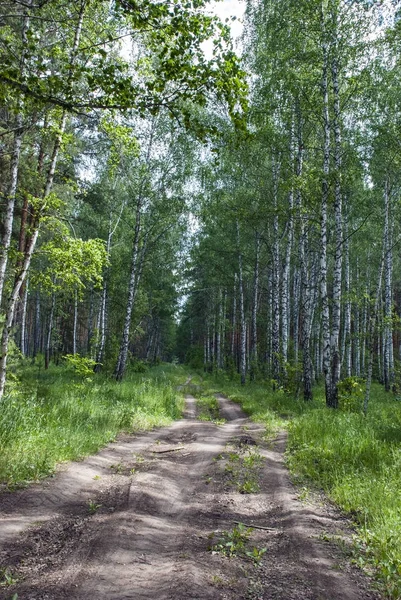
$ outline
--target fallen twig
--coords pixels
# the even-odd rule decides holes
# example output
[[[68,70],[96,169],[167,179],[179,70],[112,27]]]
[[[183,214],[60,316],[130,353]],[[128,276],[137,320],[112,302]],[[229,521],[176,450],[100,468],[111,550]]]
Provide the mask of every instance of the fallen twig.
[[[261,526],[251,524],[247,524],[242,522],[237,521],[233,521],[235,525],[236,524],[240,524],[245,526],[246,527],[255,529],[259,529],[269,531],[275,531],[278,529],[276,528],[272,528]]]
[[[184,445],[179,447],[166,449],[154,450],[152,450],[152,453],[164,453],[173,452],[179,450],[185,449]]]

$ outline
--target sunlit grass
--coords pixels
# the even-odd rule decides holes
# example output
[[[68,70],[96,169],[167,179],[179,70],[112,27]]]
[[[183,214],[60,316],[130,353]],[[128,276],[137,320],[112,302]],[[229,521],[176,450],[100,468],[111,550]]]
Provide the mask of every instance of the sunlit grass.
[[[0,482],[13,486],[29,481],[38,479],[51,473],[58,462],[79,459],[94,452],[107,443],[115,439],[120,431],[135,432],[169,424],[181,416],[183,405],[182,395],[176,389],[177,385],[186,381],[187,373],[185,369],[171,364],[151,369],[143,374],[128,374],[121,384],[101,376],[93,376],[91,381],[79,379],[65,368],[52,366],[48,371],[38,374],[36,367],[23,367],[17,389],[15,384],[2,404],[0,415]]]

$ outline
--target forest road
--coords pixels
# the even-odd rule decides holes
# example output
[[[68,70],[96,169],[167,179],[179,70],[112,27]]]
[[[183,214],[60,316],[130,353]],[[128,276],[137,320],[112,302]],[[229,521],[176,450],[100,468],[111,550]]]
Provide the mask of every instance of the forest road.
[[[71,463],[54,478],[21,491],[0,495],[0,564],[6,571],[9,585],[0,587],[0,599],[8,600],[18,593],[18,600],[201,600],[205,599],[290,600],[364,600],[381,598],[368,587],[370,582],[355,568],[348,565],[333,538],[343,539],[349,536],[346,520],[326,503],[301,500],[290,480],[283,459],[286,440],[284,432],[271,444],[263,440],[263,428],[247,419],[238,406],[222,396],[218,397],[223,425],[196,420],[196,399],[187,395],[185,417],[169,427],[138,435],[124,435],[95,455],[77,463]],[[255,526],[252,531],[238,523]]]

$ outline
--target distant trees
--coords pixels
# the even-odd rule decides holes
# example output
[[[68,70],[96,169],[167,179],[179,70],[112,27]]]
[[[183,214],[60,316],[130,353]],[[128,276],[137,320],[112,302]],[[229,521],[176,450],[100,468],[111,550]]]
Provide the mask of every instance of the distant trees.
[[[151,0],[107,2],[102,0],[23,2],[9,0],[0,7],[1,37],[0,60],[1,194],[0,305],[4,318],[0,356],[0,398],[4,391],[9,342],[16,327],[20,333],[20,346],[24,355],[46,350],[46,365],[54,347],[60,347],[74,353],[79,348],[103,360],[111,319],[108,298],[112,284],[112,245],[124,220],[133,217],[133,233],[125,243],[132,246],[128,305],[116,374],[122,376],[128,351],[130,326],[146,261],[155,255],[157,245],[170,228],[160,207],[167,203],[175,206],[175,226],[177,222],[177,186],[170,177],[146,173],[146,144],[139,148],[135,128],[140,129],[140,122],[163,114],[167,138],[184,126],[199,138],[205,138],[212,130],[197,118],[197,110],[212,98],[226,109],[233,122],[239,124],[246,101],[246,87],[238,61],[231,48],[228,28],[217,19],[205,13],[206,2],[155,2]],[[66,224],[61,246],[75,240],[75,253],[79,254],[77,247],[97,249],[100,262],[95,256],[86,263],[86,292],[81,294],[79,281],[72,290],[60,286],[58,274],[54,271],[46,284],[36,277],[35,268],[42,269],[46,241],[51,244],[53,231],[59,231],[59,223]],[[99,193],[99,218],[90,231],[84,227],[86,203],[79,177],[85,169],[91,170],[91,179],[105,182],[114,177],[115,187],[108,185],[108,199]],[[121,186],[116,175],[123,157],[126,165],[135,158],[140,174],[133,182],[132,172],[120,173]],[[86,319],[86,346],[81,342],[79,314],[88,301]],[[214,39],[214,56],[208,60],[203,56],[202,43]],[[72,312],[72,323],[58,312],[61,295],[65,309]],[[89,238],[104,239],[106,252],[93,242]],[[101,302],[96,307],[97,284],[101,286]],[[64,277],[77,266],[66,262]],[[108,156],[107,175],[102,160],[102,150]],[[56,341],[56,332],[63,338],[71,326],[71,337]],[[90,265],[97,265],[96,276],[89,275]],[[180,163],[164,169],[181,170]],[[100,284],[101,271],[108,281]],[[157,228],[159,219],[165,229]]]
[[[217,321],[218,305],[196,301],[199,294],[215,298],[218,287],[223,286],[228,310],[224,341],[225,369],[235,364],[243,382],[243,339],[240,332],[245,332],[245,375],[251,379],[257,376],[269,377],[275,387],[291,388],[296,395],[302,390],[304,399],[311,400],[313,382],[324,376],[327,406],[337,408],[339,379],[352,376],[369,378],[370,371],[390,388],[395,385],[395,358],[399,359],[399,335],[396,328],[395,304],[398,298],[394,260],[399,235],[396,215],[399,195],[398,170],[399,150],[392,135],[399,117],[395,102],[397,95],[394,70],[398,60],[399,22],[387,13],[384,20],[380,3],[348,3],[337,0],[302,2],[265,0],[248,4],[245,39],[245,57],[253,78],[249,122],[250,137],[240,141],[234,133],[219,151],[219,162],[204,171],[205,209],[201,212],[198,250],[193,252],[193,273],[203,275],[194,279],[182,326],[192,320],[191,343],[214,348],[216,332],[209,324]],[[218,368],[212,352],[205,352],[205,369]],[[209,266],[207,272],[200,266],[205,259],[205,246],[209,248]],[[224,251],[224,273],[216,282]],[[207,305],[207,320],[198,314]],[[188,354],[191,360],[200,355],[193,350]]]

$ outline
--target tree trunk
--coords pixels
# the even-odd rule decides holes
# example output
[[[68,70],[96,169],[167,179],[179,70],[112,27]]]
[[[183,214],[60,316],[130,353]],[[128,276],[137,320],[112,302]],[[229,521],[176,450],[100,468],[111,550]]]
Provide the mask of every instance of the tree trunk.
[[[280,333],[279,329],[280,319],[280,294],[279,247],[279,232],[278,209],[278,192],[279,164],[275,162],[273,165],[273,208],[274,212],[273,221],[273,255],[272,278],[272,363],[273,367],[272,374],[273,379],[276,383],[273,385],[278,385],[281,379],[280,366]]]
[[[236,297],[237,291],[237,274],[235,273],[234,277],[233,300],[232,326],[231,345],[231,358],[235,363],[235,350],[236,340],[237,318],[237,295]]]
[[[330,346],[331,372],[330,397],[327,402],[330,407],[338,408],[338,383],[340,379],[341,367],[341,360],[339,343],[340,337],[341,311],[342,283],[343,226],[342,206],[341,173],[342,161],[341,138],[340,111],[339,83],[338,79],[337,44],[337,16],[336,11],[332,14],[334,25],[334,32],[333,55],[331,67],[333,84],[334,106],[334,124],[333,122],[335,145],[335,199],[334,204],[335,226],[335,251],[333,281],[332,314],[332,324]]]
[[[125,371],[128,354],[129,338],[131,320],[137,289],[139,265],[139,248],[141,228],[141,221],[142,199],[140,196],[137,201],[134,237],[129,281],[128,294],[123,332],[118,359],[115,369],[115,378],[120,381],[123,377]]]
[[[385,254],[383,250],[382,258],[379,270],[373,313],[370,316],[370,321],[367,346],[368,348],[368,362],[366,382],[366,387],[363,410],[365,415],[366,416],[370,399],[370,394],[373,370],[374,352],[374,340],[379,309],[379,304],[381,295],[383,274],[385,258]]]
[[[237,235],[238,259],[238,288],[239,292],[240,326],[240,372],[241,384],[244,385],[246,381],[246,328],[245,315],[244,300],[243,277],[243,262],[240,241],[240,229],[238,219],[236,223]]]
[[[18,109],[15,121],[16,125],[11,153],[10,178],[6,195],[3,222],[3,234],[0,247],[0,308],[2,303],[4,285],[6,276],[6,271],[13,227],[15,200],[17,188],[20,158],[24,131],[21,101],[18,99]],[[29,9],[32,4],[32,0],[27,0],[26,7],[23,18],[21,33],[22,49],[20,63],[20,70],[23,77],[25,71],[25,59],[27,54],[28,46],[27,32],[30,24]],[[0,398],[1,400],[2,391],[0,391]]]
[[[35,358],[37,354],[40,350],[40,335],[41,331],[40,308],[40,293],[38,290],[36,293],[35,303],[34,326],[34,337],[33,350],[33,354],[32,358]]]
[[[331,347],[330,332],[330,319],[327,284],[327,229],[328,207],[329,181],[330,155],[330,131],[329,110],[328,77],[328,43],[324,41],[323,48],[323,66],[322,81],[323,103],[324,143],[323,168],[321,215],[321,233],[320,242],[321,246],[320,265],[320,289],[322,313],[323,357],[323,370],[325,378],[326,400],[327,406],[335,408],[337,406],[331,390],[331,360],[330,351]]]
[[[20,350],[22,355],[26,357],[27,351],[27,331],[26,324],[28,295],[29,282],[27,278],[26,284],[24,288],[24,292],[22,301],[21,324],[21,329]]]
[[[74,295],[74,305],[73,326],[73,352],[74,356],[77,352],[77,336],[78,314],[78,297],[77,290],[75,290]]]
[[[259,271],[260,249],[260,236],[258,232],[255,233],[255,261],[254,272],[253,289],[252,312],[251,320],[252,322],[251,329],[250,352],[250,379],[254,380],[256,375],[258,359],[257,346],[257,317],[258,307],[259,285]]]
[[[39,234],[40,218],[40,209],[33,219],[30,238],[27,242],[24,257],[20,271],[15,280],[13,289],[8,303],[5,322],[2,333],[0,347],[0,401],[4,393],[9,342],[15,311],[21,288],[26,278]],[[67,114],[65,110],[63,112],[54,146],[43,194],[43,204],[42,211],[46,206],[46,201],[52,190],[58,157],[67,120]],[[85,7],[87,2],[82,2],[74,40],[70,63],[72,68],[74,64],[81,34]]]
[[[387,178],[385,184],[384,197],[385,212],[384,235],[385,263],[384,270],[384,327],[383,331],[384,335],[383,345],[384,363],[384,383],[386,391],[389,392],[394,381],[393,348],[392,307],[392,246],[390,228],[391,216],[389,186]]]
[[[351,300],[350,295],[351,291],[350,280],[350,263],[349,250],[348,229],[346,225],[344,229],[345,239],[344,244],[345,264],[344,281],[345,293],[346,297],[345,300],[344,323],[342,346],[342,363],[345,364],[345,373],[347,378],[352,376],[352,362],[351,339]]]
[[[46,340],[45,357],[45,369],[47,370],[49,366],[52,344],[52,337],[54,317],[56,297],[54,292],[52,295],[50,315],[49,316],[48,328]]]

